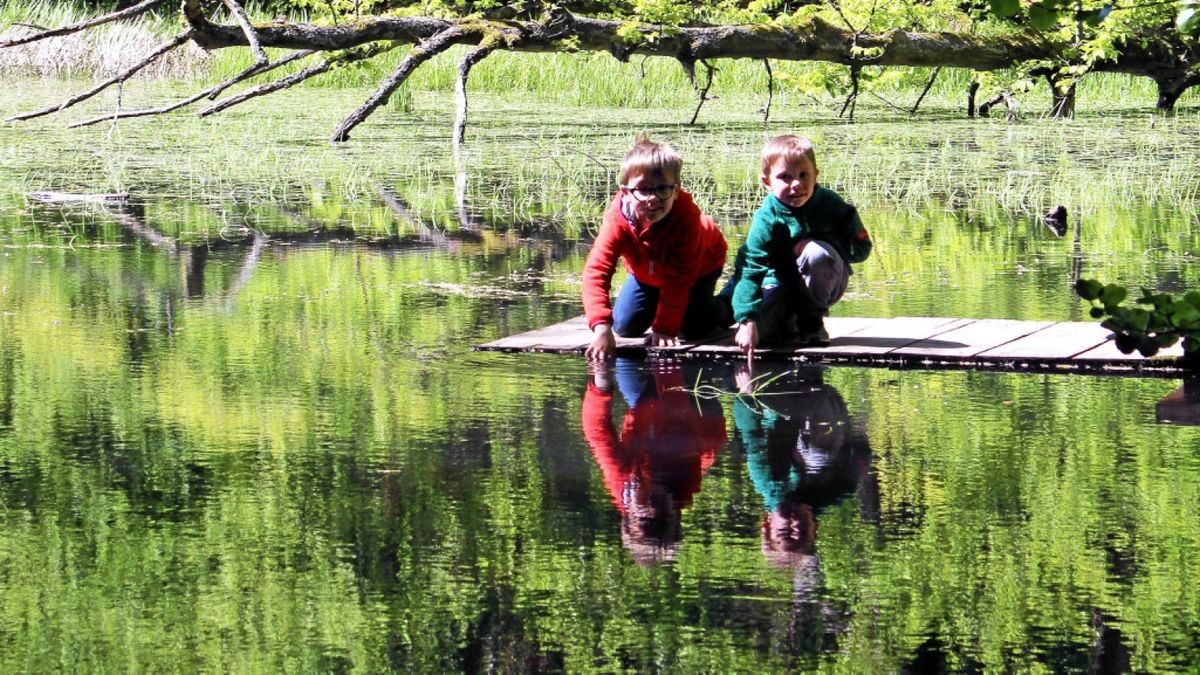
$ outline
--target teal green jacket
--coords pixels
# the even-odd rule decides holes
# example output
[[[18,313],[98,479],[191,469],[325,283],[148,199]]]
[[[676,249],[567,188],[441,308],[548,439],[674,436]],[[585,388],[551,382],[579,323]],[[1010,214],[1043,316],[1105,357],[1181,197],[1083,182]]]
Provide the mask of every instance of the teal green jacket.
[[[830,243],[848,264],[864,261],[872,251],[872,242],[854,206],[848,203],[832,190],[818,185],[812,197],[802,207],[793,209],[769,194],[755,214],[746,241],[737,253],[734,274],[735,284],[732,301],[735,321],[740,322],[759,318],[763,288],[800,279],[792,249],[795,243],[803,239],[815,239]]]

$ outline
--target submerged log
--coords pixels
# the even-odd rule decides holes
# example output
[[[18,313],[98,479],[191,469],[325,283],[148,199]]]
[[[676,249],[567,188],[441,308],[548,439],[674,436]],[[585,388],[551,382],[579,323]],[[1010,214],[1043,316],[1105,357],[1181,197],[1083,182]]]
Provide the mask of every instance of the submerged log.
[[[28,192],[28,197],[35,201],[50,203],[83,203],[117,205],[128,202],[130,195],[126,193],[110,193],[106,194],[74,193],[46,191]]]

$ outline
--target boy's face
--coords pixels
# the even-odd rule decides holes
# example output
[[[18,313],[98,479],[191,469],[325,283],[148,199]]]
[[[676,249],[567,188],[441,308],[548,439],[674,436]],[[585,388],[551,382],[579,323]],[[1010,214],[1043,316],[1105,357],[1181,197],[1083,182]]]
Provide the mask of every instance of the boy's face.
[[[631,200],[637,215],[651,223],[661,220],[670,212],[678,194],[678,182],[677,177],[668,176],[661,173],[634,171],[627,179],[622,188],[625,200]]]
[[[792,208],[798,208],[804,205],[814,193],[817,177],[819,172],[811,158],[803,157],[790,162],[785,158],[778,158],[770,166],[766,174],[761,177],[763,183],[777,199]]]

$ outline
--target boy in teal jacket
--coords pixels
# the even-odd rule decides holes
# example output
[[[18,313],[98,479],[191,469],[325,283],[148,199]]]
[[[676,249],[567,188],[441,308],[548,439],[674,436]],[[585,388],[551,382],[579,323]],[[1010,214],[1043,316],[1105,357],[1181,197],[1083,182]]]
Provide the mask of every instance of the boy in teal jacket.
[[[783,135],[768,141],[761,154],[762,181],[770,193],[756,212],[745,244],[739,249],[730,285],[734,318],[738,325],[734,342],[750,357],[760,341],[783,341],[795,336],[801,345],[826,345],[829,338],[822,322],[830,307],[843,296],[851,272],[850,265],[867,259],[873,246],[855,208],[833,191],[816,184],[818,173],[812,142],[799,136]]]

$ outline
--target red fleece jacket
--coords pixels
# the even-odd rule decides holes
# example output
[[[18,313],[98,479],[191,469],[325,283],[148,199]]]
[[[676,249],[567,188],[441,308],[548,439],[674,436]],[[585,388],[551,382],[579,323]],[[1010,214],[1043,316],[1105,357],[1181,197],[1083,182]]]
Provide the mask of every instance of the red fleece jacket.
[[[628,221],[621,212],[619,192],[612,200],[590,252],[583,274],[583,304],[589,327],[612,322],[610,295],[611,283],[618,258],[623,259],[626,268],[641,284],[658,287],[660,295],[652,330],[670,336],[678,335],[686,308],[689,292],[695,280],[723,267],[728,247],[723,235],[712,219],[702,214],[688,193],[681,190],[670,212],[660,221],[639,227]]]

